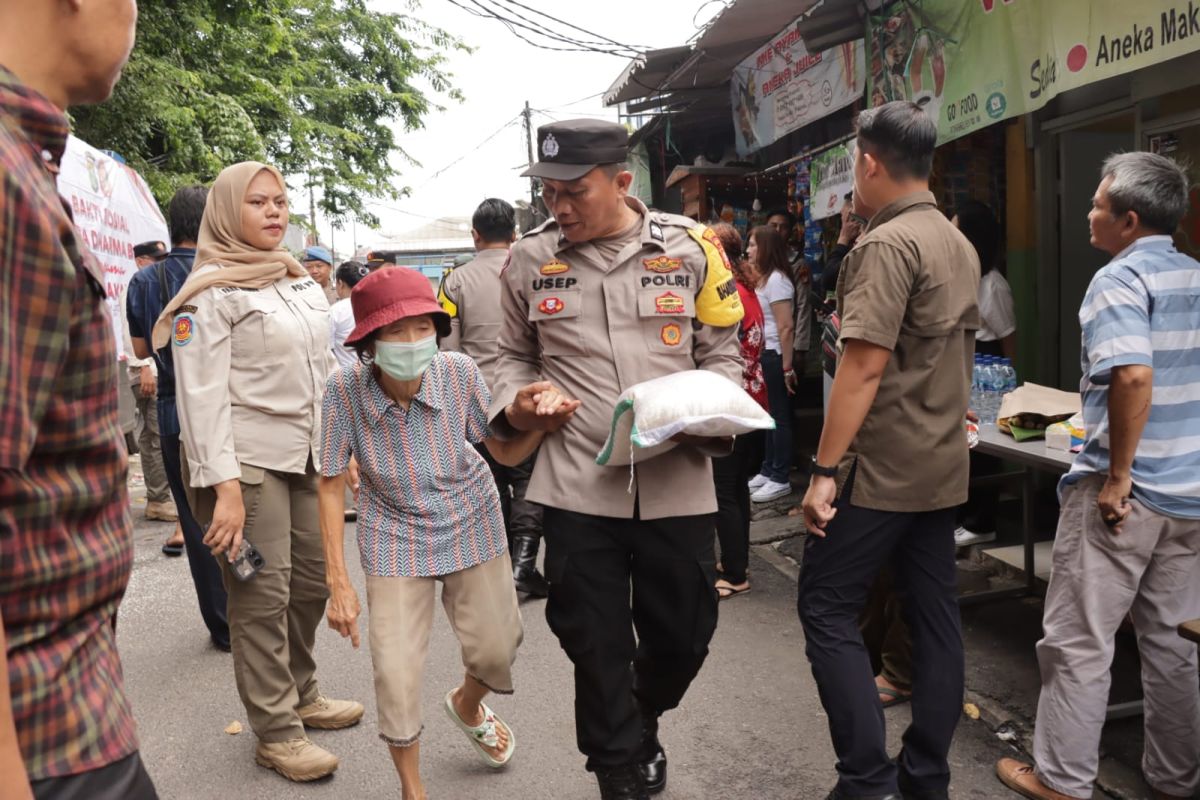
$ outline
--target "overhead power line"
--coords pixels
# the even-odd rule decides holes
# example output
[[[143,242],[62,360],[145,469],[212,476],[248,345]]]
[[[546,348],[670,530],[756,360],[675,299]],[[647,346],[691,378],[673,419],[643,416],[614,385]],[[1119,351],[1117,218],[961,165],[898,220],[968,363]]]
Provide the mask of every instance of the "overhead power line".
[[[592,37],[631,51],[644,51],[650,48],[627,45],[602,35],[560,19],[537,9],[524,4],[515,0],[499,0],[507,5],[519,7],[564,26],[588,35]]]
[[[447,0],[453,5],[478,17],[493,19],[505,25],[514,36],[535,47],[552,51],[593,52],[625,58],[637,57],[641,51],[630,46],[622,45],[597,34],[587,32],[595,41],[582,40],[553,29],[547,25],[532,19],[511,8],[494,5],[498,0],[493,0],[493,5],[486,5],[480,0],[466,0],[470,5],[454,0]],[[520,32],[517,27],[536,36],[564,46],[557,46],[537,41]],[[557,20],[546,15],[547,19]]]
[[[511,127],[523,118],[523,114],[518,114],[496,130],[476,146],[458,156],[452,161],[431,174],[415,188],[422,188],[440,176],[478,151],[506,130]]]

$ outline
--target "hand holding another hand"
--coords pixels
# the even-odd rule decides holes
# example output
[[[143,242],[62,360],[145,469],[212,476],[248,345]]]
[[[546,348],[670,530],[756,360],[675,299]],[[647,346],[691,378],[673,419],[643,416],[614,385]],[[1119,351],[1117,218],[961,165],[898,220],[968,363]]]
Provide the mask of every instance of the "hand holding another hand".
[[[516,429],[525,431],[538,430],[548,432],[556,431],[568,422],[581,405],[580,401],[569,398],[564,391],[547,381],[542,381],[526,386],[519,390],[515,399],[506,409],[506,415],[510,424]]]

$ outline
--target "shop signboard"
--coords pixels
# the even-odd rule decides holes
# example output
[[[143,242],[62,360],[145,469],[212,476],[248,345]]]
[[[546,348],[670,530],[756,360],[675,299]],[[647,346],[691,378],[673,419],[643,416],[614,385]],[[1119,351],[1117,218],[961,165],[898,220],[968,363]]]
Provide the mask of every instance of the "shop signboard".
[[[1062,92],[1178,57],[1200,48],[1200,0],[939,0],[898,0],[885,6],[881,14],[868,17],[869,105],[908,98],[924,106],[938,120],[939,144],[955,139],[1001,120],[1034,111]]]
[[[853,166],[855,154],[855,140],[851,140],[832,146],[812,158],[810,168],[810,211],[812,219],[817,220],[824,219],[839,213],[843,205],[845,195],[853,189]]]
[[[731,82],[731,96],[737,152],[744,157],[807,125],[855,102],[863,95],[865,84],[864,41],[858,40],[814,54],[807,52],[795,23],[735,67]]]
[[[76,228],[104,272],[105,288],[112,317],[118,352],[123,354],[122,335],[125,316],[117,301],[137,268],[132,248],[138,243],[157,240],[169,245],[168,227],[147,185],[137,172],[72,135],[68,140],[58,179],[59,193],[72,210]]]

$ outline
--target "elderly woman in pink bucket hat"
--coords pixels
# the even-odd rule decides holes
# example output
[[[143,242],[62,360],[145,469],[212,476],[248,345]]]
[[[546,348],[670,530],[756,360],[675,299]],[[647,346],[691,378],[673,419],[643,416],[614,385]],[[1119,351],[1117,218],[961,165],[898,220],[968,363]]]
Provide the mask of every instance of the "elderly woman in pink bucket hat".
[[[416,270],[394,267],[378,270],[359,282],[350,295],[356,326],[345,342],[356,350],[360,362],[335,372],[329,379],[323,406],[322,477],[319,490],[321,521],[331,598],[327,613],[330,626],[359,646],[359,600],[348,576],[343,556],[345,479],[353,455],[359,466],[360,487],[357,543],[366,580],[370,616],[369,633],[381,737],[388,745],[407,800],[426,798],[419,771],[420,689],[431,629],[436,582],[443,583],[442,604],[461,645],[465,677],[445,698],[446,715],[465,733],[484,762],[495,769],[507,765],[516,747],[513,732],[482,700],[489,693],[512,693],[512,665],[523,634],[498,495],[486,462],[473,445],[482,441],[500,463],[519,464],[535,451],[545,433],[531,432],[505,443],[490,438],[487,413],[490,397],[483,377],[470,357],[438,350],[438,339],[450,333],[450,319],[437,303],[428,280]],[[521,394],[560,427],[580,405],[546,382],[524,388]]]

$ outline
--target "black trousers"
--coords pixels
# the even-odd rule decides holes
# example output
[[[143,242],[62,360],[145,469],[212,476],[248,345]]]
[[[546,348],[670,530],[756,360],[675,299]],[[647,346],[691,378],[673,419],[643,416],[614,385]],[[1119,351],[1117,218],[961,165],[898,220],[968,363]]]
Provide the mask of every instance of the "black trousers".
[[[826,537],[808,536],[799,581],[798,608],[806,639],[806,650],[827,716],[838,761],[839,789],[850,797],[874,797],[897,792],[899,771],[904,772],[913,796],[946,791],[950,777],[947,756],[963,703],[964,660],[957,595],[953,508],[923,513],[884,512],[857,507],[849,502],[854,476],[853,472],[836,504],[837,514],[828,526]],[[910,630],[913,648],[912,723],[903,736],[902,752],[895,763],[888,755],[883,711],[874,684],[874,670],[857,623],[877,575],[890,564],[903,615]]]
[[[677,706],[705,660],[717,620],[712,514],[647,521],[593,516],[546,507],[544,511],[545,567],[550,589],[546,610],[547,621],[574,665],[577,745],[586,756],[588,770],[634,763],[639,758],[643,712],[657,716]]]
[[[160,437],[162,456],[168,482],[177,510],[185,542],[185,548],[202,618],[214,642],[228,649],[230,638],[227,616],[227,596],[222,580],[220,565],[209,549],[203,542],[204,532],[189,506],[183,480],[180,455],[180,435],[165,435]]]
[[[750,491],[747,484],[756,473],[762,461],[764,449],[764,431],[757,431],[736,437],[733,452],[724,457],[713,459],[714,481],[718,506],[716,525],[720,548],[721,576],[730,583],[737,585],[745,582],[748,564],[751,515]]]
[[[536,452],[522,464],[512,467],[501,464],[492,457],[485,445],[481,444],[476,446],[488,464],[496,484],[500,497],[508,545],[511,551],[514,535],[540,537],[542,533],[542,507],[526,500],[526,494],[537,456]]]
[[[157,792],[141,761],[139,753],[135,752],[122,760],[98,769],[74,775],[37,780],[30,784],[36,800],[158,800]]]

